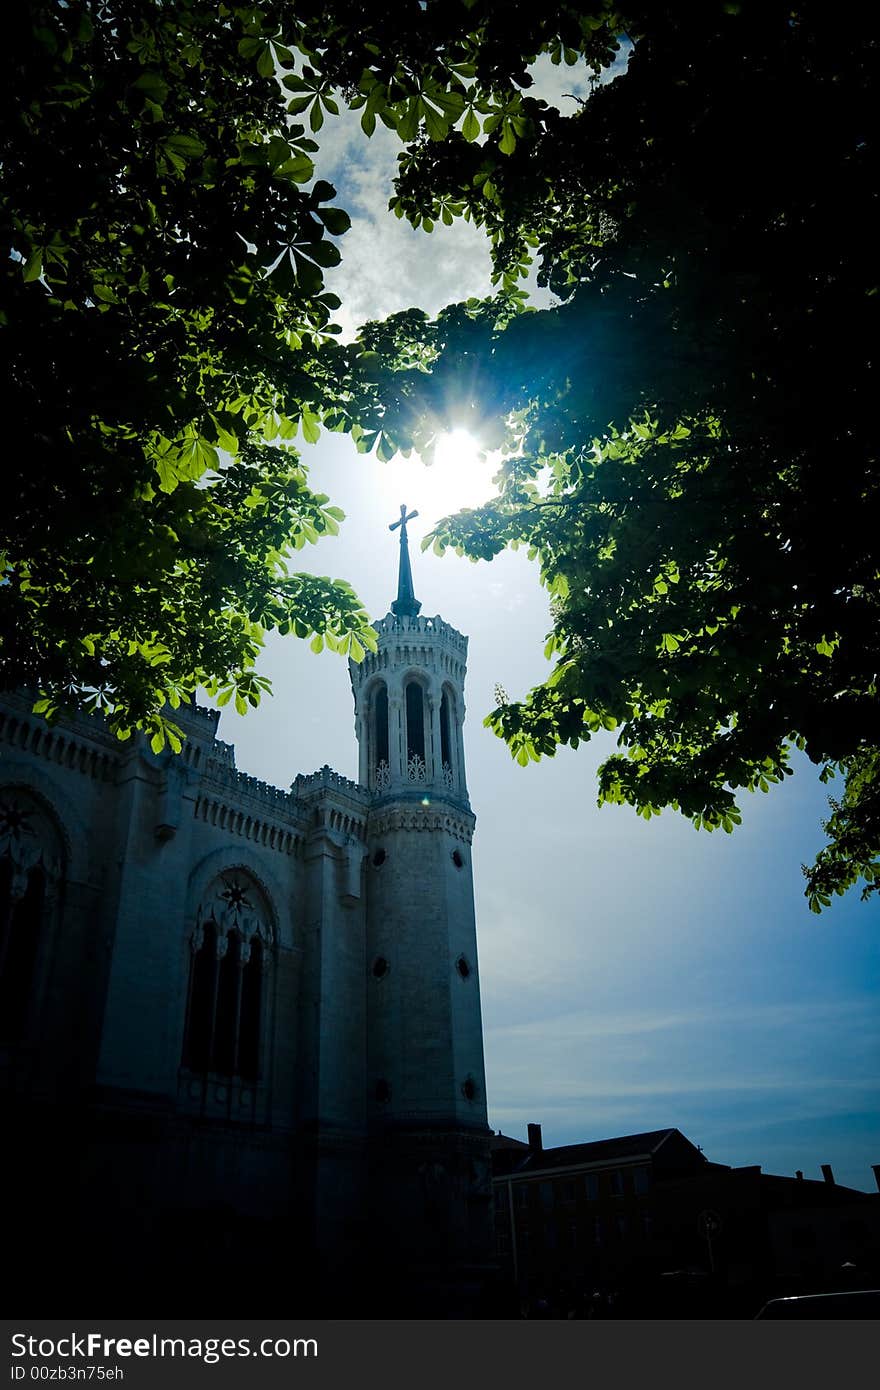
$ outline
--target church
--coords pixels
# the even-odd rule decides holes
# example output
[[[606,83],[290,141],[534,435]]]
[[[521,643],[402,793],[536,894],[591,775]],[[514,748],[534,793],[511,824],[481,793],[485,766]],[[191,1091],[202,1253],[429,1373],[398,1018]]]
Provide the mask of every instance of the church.
[[[20,692],[0,698],[0,1060],[7,1097],[6,1195],[13,1216],[10,1242],[22,1297],[45,1312],[287,1314],[367,1308],[387,1290],[386,1316],[401,1315],[401,1290],[411,1290],[413,1312],[461,1308],[488,1271],[491,1185],[471,854],[475,819],[468,800],[463,736],[467,638],[439,617],[423,617],[414,590],[402,507],[398,591],[387,615],[376,623],[378,650],[350,668],[359,756],[357,783],[325,767],[281,790],[237,770],[234,749],[217,738],[218,712],[193,705],[180,712],[184,751],[154,755],[143,736],[119,743],[97,718],[81,715],[48,727]],[[51,1289],[79,1291],[83,1306],[45,1300]]]

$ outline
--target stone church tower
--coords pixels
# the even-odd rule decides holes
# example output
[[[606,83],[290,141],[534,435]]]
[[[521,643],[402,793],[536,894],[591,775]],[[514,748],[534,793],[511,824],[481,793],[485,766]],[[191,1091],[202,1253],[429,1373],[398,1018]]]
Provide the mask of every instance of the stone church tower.
[[[0,1066],[11,1140],[3,1149],[5,1188],[17,1194],[7,1236],[23,1292],[78,1287],[109,1315],[162,1289],[164,1304],[142,1303],[159,1314],[294,1315],[314,1289],[332,1292],[318,1310],[395,1316],[409,1290],[411,1312],[427,1317],[465,1309],[487,1271],[490,1248],[490,1174],[471,857],[474,818],[468,802],[462,735],[467,639],[439,618],[422,616],[414,591],[402,508],[398,595],[377,627],[378,651],[350,669],[361,765],[356,784],[325,767],[281,790],[237,770],[234,749],[216,738],[218,713],[193,706],[177,715],[187,735],[182,755],[154,754],[143,736],[119,744],[99,719],[78,715],[51,727],[32,713],[33,697],[17,691],[0,698]],[[256,1277],[242,1285],[235,1271],[276,1267],[280,1248],[291,1253],[291,1270],[284,1288]],[[85,1242],[103,1251],[87,1289],[78,1253]]]
[[[404,1214],[397,1231],[402,1261],[428,1261],[471,1248],[480,1240],[479,1224],[485,1222],[487,1117],[470,846],[475,821],[467,797],[462,731],[467,639],[438,617],[422,617],[414,595],[407,541],[405,507],[401,509],[399,577],[398,593],[388,616],[377,623],[378,651],[359,664],[350,663],[360,757],[360,782],[372,792],[367,835],[366,940],[370,985],[367,1013],[367,1049],[374,1199]]]

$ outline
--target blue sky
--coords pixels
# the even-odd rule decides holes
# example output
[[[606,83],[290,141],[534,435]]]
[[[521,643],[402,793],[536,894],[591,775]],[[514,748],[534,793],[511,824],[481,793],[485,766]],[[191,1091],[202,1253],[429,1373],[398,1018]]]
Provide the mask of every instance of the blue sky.
[[[470,636],[466,736],[470,797],[478,819],[474,861],[490,1124],[522,1138],[529,1120],[543,1123],[545,1144],[562,1144],[675,1125],[717,1162],[762,1165],[765,1171],[820,1177],[820,1163],[831,1163],[838,1182],[872,1191],[871,1162],[880,1162],[880,901],[862,905],[856,891],[817,918],[807,911],[800,867],[819,847],[828,791],[805,760],[781,788],[743,798],[744,824],[733,836],[701,833],[670,812],[646,824],[627,808],[596,808],[595,768],[613,737],[522,770],[482,724],[498,681],[515,698],[546,674],[542,645],[550,624],[546,597],[523,553],[503,555],[487,566],[417,552],[419,538],[441,514],[488,496],[490,468],[460,457],[444,468],[358,456],[348,440],[333,434],[305,452],[314,482],[348,513],[340,536],[301,554],[301,567],[350,579],[375,617],[385,614],[395,587],[397,542],[387,529],[403,500],[421,512],[411,527],[416,591],[426,614],[438,613]],[[339,245],[344,259],[332,282],[347,308],[338,317],[344,328],[415,304],[433,312],[447,302],[488,291],[488,255],[479,231],[464,225],[416,234],[385,211],[397,148],[381,125],[370,143],[345,114],[323,129],[317,176],[332,179],[355,223]],[[346,663],[289,638],[271,641],[262,667],[274,680],[275,696],[245,718],[224,710],[220,736],[236,744],[239,767],[281,786],[327,762],[352,778],[358,767]],[[541,70],[541,95],[563,102],[562,93],[586,91],[581,75],[547,65]]]

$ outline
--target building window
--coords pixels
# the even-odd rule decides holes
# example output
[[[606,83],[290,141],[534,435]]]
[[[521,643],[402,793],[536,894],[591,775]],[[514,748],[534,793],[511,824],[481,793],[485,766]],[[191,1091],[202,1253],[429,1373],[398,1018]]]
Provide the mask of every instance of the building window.
[[[593,1201],[598,1199],[599,1195],[599,1178],[597,1173],[588,1173],[585,1177],[585,1187],[587,1199]]]
[[[445,688],[442,693],[440,711],[441,759],[444,767],[452,768],[451,738],[450,701],[448,692]]]
[[[647,1213],[643,1213],[641,1218],[642,1232],[644,1239],[649,1240],[652,1238],[654,1230],[654,1221],[653,1216]]]
[[[38,1007],[41,988],[41,959],[45,959],[45,936],[59,899],[58,891],[63,878],[63,848],[60,833],[40,802],[27,791],[15,788],[0,794],[0,1040],[8,1044],[24,1042]]]
[[[605,1236],[603,1219],[597,1217],[593,1221],[593,1243],[598,1246],[603,1245]]]
[[[191,944],[191,961],[182,1064],[189,1071],[256,1081],[260,1072],[260,1045],[264,1007],[264,982],[271,929],[257,890],[239,873],[228,873],[214,883],[197,918],[197,926]]]
[[[617,1169],[612,1171],[611,1176],[611,1191],[616,1196],[622,1196],[624,1191],[624,1182],[622,1170]]]
[[[425,734],[424,693],[421,685],[414,681],[407,683],[405,694],[406,716],[407,762],[412,780],[421,780],[412,774],[421,768],[423,779],[425,762]]]
[[[575,1201],[576,1194],[574,1181],[570,1180],[566,1180],[560,1184],[560,1197],[563,1202],[570,1203]]]
[[[0,962],[0,1038],[6,1042],[19,1042],[24,1034],[34,990],[36,961],[45,901],[45,875],[39,867],[32,868],[26,876],[26,885],[20,895],[13,895],[13,871],[11,859],[0,860]]]
[[[263,944],[257,937],[250,944],[249,959],[243,968],[240,1008],[239,1043],[238,1055],[239,1073],[243,1078],[256,1079],[259,1073],[261,1007],[262,999],[263,961]]]
[[[646,1165],[636,1167],[633,1171],[633,1178],[634,1190],[636,1194],[643,1195],[649,1191],[650,1187],[650,1168]]]
[[[541,1204],[546,1208],[551,1208],[554,1203],[554,1198],[553,1183],[549,1181],[544,1181],[539,1184],[539,1189]]]
[[[494,1204],[496,1212],[501,1212],[506,1210],[507,1206],[507,1196],[506,1189],[502,1187],[496,1187],[494,1193]]]
[[[519,1210],[527,1209],[529,1205],[528,1185],[521,1183],[514,1188],[516,1205]]]
[[[509,1255],[511,1248],[510,1234],[506,1231],[498,1231],[496,1235],[496,1246],[498,1255]]]
[[[389,733],[388,700],[387,687],[381,683],[376,689],[373,699],[373,770],[376,774],[380,768],[388,769],[389,761]]]
[[[628,1226],[627,1219],[624,1215],[619,1215],[615,1218],[617,1235],[621,1239],[625,1239],[628,1233]]]

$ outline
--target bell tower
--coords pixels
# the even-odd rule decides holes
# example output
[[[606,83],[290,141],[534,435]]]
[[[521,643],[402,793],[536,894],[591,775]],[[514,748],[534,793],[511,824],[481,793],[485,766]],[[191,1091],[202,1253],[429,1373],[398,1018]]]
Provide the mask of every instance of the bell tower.
[[[366,855],[367,1107],[376,1242],[395,1269],[461,1286],[463,1269],[484,1267],[489,1253],[491,1188],[471,851],[475,820],[468,801],[463,738],[467,638],[438,617],[424,617],[414,591],[406,527],[416,514],[403,507],[390,529],[399,531],[399,589],[387,615],[376,623],[378,650],[350,668],[360,760],[360,782],[371,792]]]
[[[379,635],[379,651],[351,669],[360,757],[359,781],[382,798],[392,791],[411,799],[441,797],[469,810],[466,784],[462,732],[465,711],[463,695],[468,639],[437,617],[420,617],[421,604],[414,596],[406,523],[419,514],[402,507],[400,519],[388,529],[400,529],[399,590],[388,615],[375,626]]]

